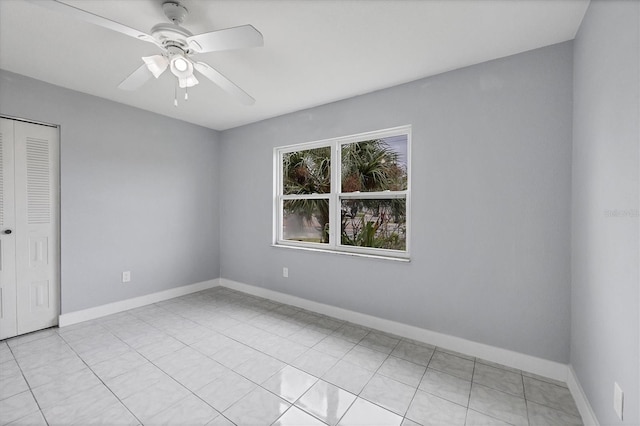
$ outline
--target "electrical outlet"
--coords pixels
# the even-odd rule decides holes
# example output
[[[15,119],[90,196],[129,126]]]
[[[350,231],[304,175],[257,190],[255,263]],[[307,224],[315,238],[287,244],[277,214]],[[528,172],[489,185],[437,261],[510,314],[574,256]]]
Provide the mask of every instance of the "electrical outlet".
[[[283,267],[282,273],[283,277],[288,278],[289,274],[288,268],[287,267]]]
[[[617,382],[614,382],[614,409],[616,413],[620,420],[623,420],[624,396],[624,394]]]
[[[123,272],[122,273],[122,283],[126,283],[131,281],[131,272],[129,271],[125,271]]]

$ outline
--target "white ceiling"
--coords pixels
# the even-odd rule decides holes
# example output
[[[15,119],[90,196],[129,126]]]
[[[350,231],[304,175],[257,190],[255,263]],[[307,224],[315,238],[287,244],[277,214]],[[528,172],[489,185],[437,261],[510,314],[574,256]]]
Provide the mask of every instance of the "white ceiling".
[[[189,101],[173,106],[174,80],[168,72],[134,92],[121,91],[115,87],[142,63],[140,57],[160,53],[154,45],[51,11],[25,0],[0,0],[0,68],[64,87],[119,102],[214,129],[222,130],[396,85],[462,67],[573,39],[590,0],[264,0],[181,0],[191,13],[182,25],[195,34],[251,23],[264,35],[264,47],[203,54],[197,56],[199,61],[206,61],[236,83],[257,100],[253,106],[245,106],[202,77],[199,85],[190,90]],[[148,33],[155,24],[167,21],[161,10],[162,0],[63,0],[69,4]]]

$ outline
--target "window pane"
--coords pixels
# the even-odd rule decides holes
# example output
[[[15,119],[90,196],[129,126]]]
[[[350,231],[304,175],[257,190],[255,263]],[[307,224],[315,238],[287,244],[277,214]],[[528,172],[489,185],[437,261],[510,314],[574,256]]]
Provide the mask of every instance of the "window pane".
[[[406,199],[342,199],[341,204],[341,245],[368,247],[406,251]]]
[[[330,166],[331,148],[328,146],[319,148],[292,152],[283,154],[283,194],[311,194],[315,193],[320,194],[329,193],[331,189],[330,184],[331,177]]]
[[[407,189],[407,135],[399,135],[385,138],[346,144],[342,145],[341,156],[342,164],[341,177],[341,184],[342,192],[365,192],[390,190],[399,191]]]
[[[283,205],[283,238],[286,240],[322,243],[329,243],[329,200],[323,199],[299,199],[297,200],[284,200]]]

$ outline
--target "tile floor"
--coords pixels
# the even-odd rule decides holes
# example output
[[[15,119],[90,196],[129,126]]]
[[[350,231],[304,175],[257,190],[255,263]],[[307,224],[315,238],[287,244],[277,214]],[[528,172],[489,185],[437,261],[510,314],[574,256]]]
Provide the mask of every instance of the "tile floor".
[[[485,361],[366,328],[220,287],[60,329],[53,328],[0,342],[0,425],[69,425],[73,424],[138,425],[350,425],[578,425],[582,422],[571,395],[564,384]]]

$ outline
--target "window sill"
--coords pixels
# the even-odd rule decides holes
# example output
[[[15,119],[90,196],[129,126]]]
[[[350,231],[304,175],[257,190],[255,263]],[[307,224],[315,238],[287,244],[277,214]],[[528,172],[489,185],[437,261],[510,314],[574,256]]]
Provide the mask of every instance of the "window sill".
[[[272,244],[272,247],[297,250],[308,251],[340,255],[377,259],[400,262],[405,263],[410,263],[411,259],[409,258],[405,258],[386,256],[370,254],[341,251],[335,250],[314,248],[306,247],[294,246],[279,244]]]

